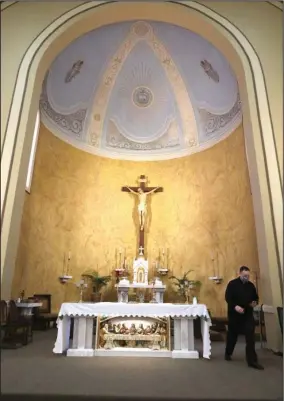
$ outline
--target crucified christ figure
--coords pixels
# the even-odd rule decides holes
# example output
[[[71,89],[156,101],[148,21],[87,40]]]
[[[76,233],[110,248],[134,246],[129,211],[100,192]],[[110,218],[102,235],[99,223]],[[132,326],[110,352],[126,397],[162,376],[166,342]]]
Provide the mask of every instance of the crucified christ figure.
[[[136,191],[130,188],[131,187],[126,187],[130,192],[138,196],[139,203],[138,205],[138,209],[140,226],[140,230],[143,231],[144,229],[147,213],[147,196],[152,193],[156,192],[160,187],[156,187],[151,190],[147,192],[144,192],[142,188],[139,187]]]

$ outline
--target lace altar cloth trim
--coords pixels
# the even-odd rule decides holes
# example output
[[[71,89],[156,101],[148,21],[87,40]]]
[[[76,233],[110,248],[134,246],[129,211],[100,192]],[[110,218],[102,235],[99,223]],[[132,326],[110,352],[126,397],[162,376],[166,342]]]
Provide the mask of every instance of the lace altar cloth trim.
[[[185,304],[172,304],[168,303],[156,304],[136,304],[118,303],[105,302],[101,303],[62,303],[59,313],[59,317],[61,318],[65,316],[72,317],[96,317],[102,315],[114,317],[170,317],[174,318],[189,317],[201,317],[211,324],[211,320],[206,305],[200,304],[195,305]]]

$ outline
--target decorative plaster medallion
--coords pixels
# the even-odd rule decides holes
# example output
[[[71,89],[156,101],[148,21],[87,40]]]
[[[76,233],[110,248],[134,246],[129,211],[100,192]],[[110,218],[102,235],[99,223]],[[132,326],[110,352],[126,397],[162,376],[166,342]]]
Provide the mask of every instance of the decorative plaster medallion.
[[[143,21],[138,21],[132,25],[132,29],[133,33],[134,33],[139,37],[143,37],[147,35],[151,30],[151,26]]]
[[[137,88],[136,88],[133,93],[132,97],[134,104],[138,107],[146,107],[150,106],[153,100],[153,94],[150,89],[142,86]]]

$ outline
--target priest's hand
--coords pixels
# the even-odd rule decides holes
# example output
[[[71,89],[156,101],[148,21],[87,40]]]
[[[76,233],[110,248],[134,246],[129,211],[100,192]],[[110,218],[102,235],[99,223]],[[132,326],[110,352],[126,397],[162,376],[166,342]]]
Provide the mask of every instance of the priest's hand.
[[[244,309],[241,307],[237,305],[235,308],[236,312],[242,314],[244,313]]]

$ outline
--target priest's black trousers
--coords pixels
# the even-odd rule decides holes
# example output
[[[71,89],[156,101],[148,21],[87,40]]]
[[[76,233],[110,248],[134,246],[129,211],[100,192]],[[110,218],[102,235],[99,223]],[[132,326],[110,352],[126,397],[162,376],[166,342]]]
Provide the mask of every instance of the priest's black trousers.
[[[246,359],[248,364],[252,364],[257,362],[257,355],[255,349],[255,324],[253,316],[242,316],[242,318],[238,318],[234,317],[229,317],[226,347],[226,355],[231,356],[233,353],[239,335],[244,333],[246,341]]]

